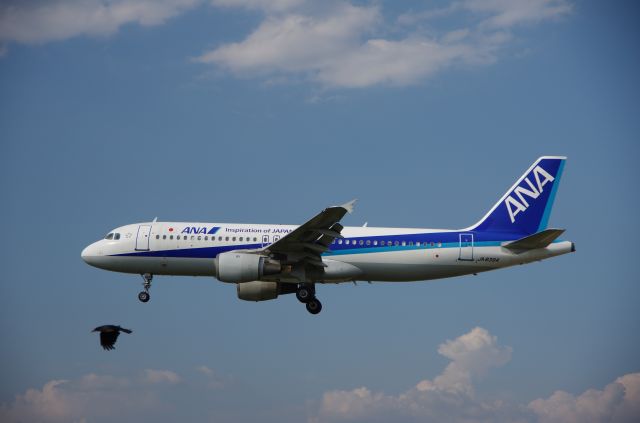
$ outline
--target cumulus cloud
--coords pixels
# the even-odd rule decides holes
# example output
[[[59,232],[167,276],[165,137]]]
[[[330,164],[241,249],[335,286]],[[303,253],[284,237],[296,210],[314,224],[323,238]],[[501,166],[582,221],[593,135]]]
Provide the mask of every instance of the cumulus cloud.
[[[303,0],[283,0],[272,4],[282,4],[282,7],[261,7],[266,17],[244,40],[221,45],[200,55],[196,60],[223,68],[237,76],[302,75],[327,87],[357,88],[380,84],[405,85],[417,83],[451,66],[487,64],[496,60],[499,49],[504,47],[510,38],[509,30],[518,24],[538,22],[566,14],[572,9],[565,0],[470,0],[453,2],[444,8],[404,14],[397,19],[403,29],[402,36],[393,38],[384,36],[389,29],[378,6],[352,4],[346,1],[329,1],[322,7],[309,8]],[[425,36],[416,24],[425,19],[437,19],[462,10],[472,15],[474,24]],[[255,0],[213,0],[215,5],[257,8]]]
[[[145,26],[158,25],[175,16],[199,4],[202,0],[39,0],[31,1],[9,0],[0,3],[0,42],[16,42],[32,44],[66,39],[80,35],[103,36],[113,34],[124,24],[135,23]]]
[[[577,396],[563,391],[557,391],[546,399],[538,399],[531,402],[528,407],[537,415],[539,423],[595,423],[599,422],[628,423],[640,421],[640,372],[623,376],[607,386],[602,390],[591,389]]]
[[[23,421],[38,422],[56,422],[69,421],[72,415],[77,414],[73,404],[67,400],[63,387],[69,381],[65,380],[52,380],[44,385],[41,390],[35,389],[28,389],[23,395],[17,395],[14,402],[8,406],[4,404],[0,406],[0,420],[4,422],[19,422]]]
[[[461,392],[469,395],[473,395],[472,377],[483,377],[490,368],[502,366],[510,360],[512,351],[511,347],[503,347],[498,345],[496,337],[491,335],[486,329],[476,327],[469,332],[453,340],[449,340],[439,346],[438,353],[451,360],[441,375],[435,378],[433,383],[426,386],[421,390],[427,390],[433,388],[447,390],[453,392]]]
[[[319,412],[310,420],[315,421],[445,421],[490,421],[498,419],[505,421],[516,421],[523,416],[512,406],[500,401],[488,402],[477,399],[474,392],[473,381],[484,376],[490,368],[502,366],[510,360],[512,351],[510,347],[498,345],[497,338],[484,329],[477,326],[469,332],[453,340],[447,341],[439,346],[438,353],[451,360],[442,373],[432,380],[424,379],[408,390],[398,395],[375,393],[363,386],[349,391],[339,390],[326,392],[323,396]]]
[[[146,369],[139,376],[127,377],[118,377],[110,375],[88,374],[74,380],[53,380],[46,383],[41,389],[35,388],[28,389],[25,393],[17,395],[12,403],[0,404],[0,419],[3,423],[24,422],[53,422],[115,421],[119,420],[134,421],[140,416],[149,415],[156,411],[162,411],[164,406],[155,387],[162,383],[174,384],[180,380],[179,376],[172,371]]]
[[[592,423],[600,422],[627,423],[640,421],[640,373],[629,374],[619,378],[601,390],[591,389],[577,396],[561,391],[556,392],[546,399],[536,399],[525,406],[500,399],[492,399],[476,394],[474,384],[491,369],[502,366],[510,360],[513,349],[499,344],[497,338],[484,329],[478,327],[455,339],[447,341],[439,346],[438,352],[450,361],[441,374],[432,379],[421,380],[414,387],[395,395],[382,392],[375,392],[364,386],[349,390],[332,390],[324,393],[318,407],[309,418],[309,423],[338,422],[422,422],[426,421],[469,422]]]
[[[380,19],[378,9],[374,7],[357,7],[346,4],[329,15],[320,17],[297,14],[288,14],[276,17],[269,17],[250,35],[242,42],[225,45],[202,55],[197,60],[204,63],[216,63],[237,72],[269,72],[275,70],[289,72],[319,70],[330,66],[333,61],[344,53],[345,49],[352,49],[358,47],[358,35]]]

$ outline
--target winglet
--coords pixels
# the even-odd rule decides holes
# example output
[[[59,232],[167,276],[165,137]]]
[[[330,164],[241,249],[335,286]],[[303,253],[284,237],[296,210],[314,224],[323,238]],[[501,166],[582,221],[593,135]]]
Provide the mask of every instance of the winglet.
[[[354,208],[354,206],[357,201],[357,199],[354,199],[340,206],[341,207],[345,209],[348,213],[352,213]]]

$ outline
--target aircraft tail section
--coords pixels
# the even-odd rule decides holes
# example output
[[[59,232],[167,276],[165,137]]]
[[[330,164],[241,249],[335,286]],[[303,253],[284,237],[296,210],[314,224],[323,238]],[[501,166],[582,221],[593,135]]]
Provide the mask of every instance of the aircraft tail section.
[[[565,163],[567,157],[553,156],[544,156],[536,160],[533,164],[517,181],[479,222],[467,230],[518,233],[526,235],[536,234],[546,229],[548,221]]]

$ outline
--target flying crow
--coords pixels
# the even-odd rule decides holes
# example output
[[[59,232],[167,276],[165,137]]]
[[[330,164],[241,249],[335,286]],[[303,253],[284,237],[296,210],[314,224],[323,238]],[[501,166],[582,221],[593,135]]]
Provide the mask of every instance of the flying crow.
[[[104,325],[96,328],[91,332],[100,332],[100,343],[104,350],[111,350],[115,349],[114,345],[121,331],[129,334],[133,331],[121,327],[116,325]]]

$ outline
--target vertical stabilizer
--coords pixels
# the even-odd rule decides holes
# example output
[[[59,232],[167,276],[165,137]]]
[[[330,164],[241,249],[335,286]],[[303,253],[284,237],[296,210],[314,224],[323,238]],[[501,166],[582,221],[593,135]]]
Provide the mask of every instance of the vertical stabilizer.
[[[526,234],[533,234],[546,229],[551,210],[558,187],[566,159],[566,157],[552,156],[544,156],[537,160],[478,223],[467,230],[498,232],[508,232]]]

